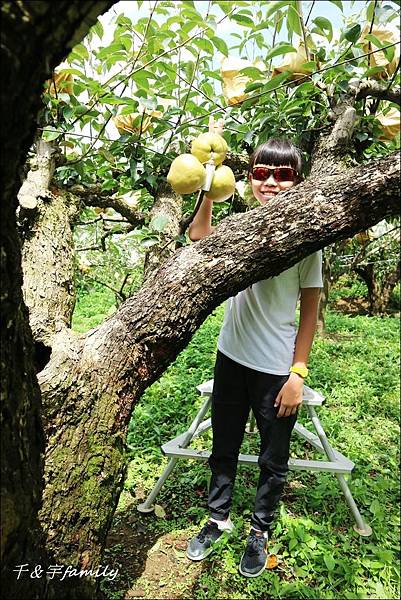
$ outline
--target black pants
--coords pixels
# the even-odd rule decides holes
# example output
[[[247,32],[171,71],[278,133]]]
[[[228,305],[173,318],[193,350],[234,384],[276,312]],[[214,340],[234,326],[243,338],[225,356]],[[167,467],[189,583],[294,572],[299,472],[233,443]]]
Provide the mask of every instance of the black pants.
[[[230,509],[239,453],[250,409],[252,408],[260,434],[260,451],[258,461],[260,472],[253,514],[251,518],[251,524],[261,531],[268,531],[281,496],[288,472],[289,447],[291,434],[298,415],[277,418],[278,408],[274,408],[274,402],[281,388],[287,380],[289,376],[273,375],[257,371],[241,365],[230,359],[218,351],[215,366],[212,405],[212,415],[213,447],[209,462],[212,473],[209,492],[208,505],[211,517],[221,521],[228,517]]]

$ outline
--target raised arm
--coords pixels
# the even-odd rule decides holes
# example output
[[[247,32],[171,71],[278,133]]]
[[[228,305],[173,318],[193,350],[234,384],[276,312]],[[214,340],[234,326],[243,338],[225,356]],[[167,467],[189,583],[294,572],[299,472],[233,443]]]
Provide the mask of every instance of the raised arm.
[[[188,229],[188,234],[191,241],[196,241],[202,239],[207,236],[214,231],[215,227],[211,225],[213,201],[204,196],[200,207]]]
[[[208,199],[205,194],[200,207],[188,229],[188,234],[191,241],[196,241],[204,238],[214,231],[215,227],[211,225],[213,201]],[[224,119],[219,119],[215,122],[213,114],[209,118],[209,132],[216,133],[222,135],[224,126]]]

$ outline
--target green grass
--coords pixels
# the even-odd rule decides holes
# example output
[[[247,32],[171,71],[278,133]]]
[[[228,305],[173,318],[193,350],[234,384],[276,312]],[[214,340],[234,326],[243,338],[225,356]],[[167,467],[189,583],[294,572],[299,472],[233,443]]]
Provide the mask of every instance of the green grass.
[[[115,294],[108,288],[95,284],[88,289],[84,293],[78,294],[76,305],[74,311],[72,322],[72,328],[79,333],[83,333],[97,326],[108,316],[114,312],[116,308],[115,303]]]
[[[186,559],[182,558],[182,582],[171,588],[171,597],[204,599],[247,598],[399,598],[399,458],[398,454],[399,416],[399,319],[344,315],[328,310],[326,317],[327,336],[315,340],[310,363],[311,373],[307,383],[326,397],[325,405],[317,411],[331,443],[356,464],[349,483],[356,503],[373,530],[371,537],[362,538],[353,531],[354,522],[335,477],[329,473],[291,472],[277,519],[270,551],[278,557],[278,569],[268,570],[259,578],[246,580],[237,573],[248,529],[257,479],[257,468],[239,466],[231,516],[237,528],[227,543],[204,563],[195,583],[186,588]],[[126,493],[135,495],[140,489],[146,497],[168,462],[159,449],[162,444],[185,430],[200,407],[201,401],[195,386],[212,377],[217,337],[222,320],[222,307],[218,307],[199,329],[188,346],[158,381],[147,390],[137,406],[129,427],[128,446],[131,460],[125,485]],[[155,500],[167,512],[164,518],[151,517],[145,522],[149,532],[157,538],[166,534],[190,538],[205,520],[209,471],[205,463],[181,460]],[[135,581],[122,588],[123,578],[102,587],[109,599],[121,597]],[[292,446],[292,456],[320,458],[295,435]],[[257,436],[247,436],[243,445],[243,452],[257,452]],[[210,433],[196,442],[199,447],[209,447]],[[304,409],[299,420],[311,429]],[[154,598],[154,588],[147,592],[144,584],[145,598]],[[104,304],[97,314],[107,311]],[[83,302],[78,310],[84,315]]]

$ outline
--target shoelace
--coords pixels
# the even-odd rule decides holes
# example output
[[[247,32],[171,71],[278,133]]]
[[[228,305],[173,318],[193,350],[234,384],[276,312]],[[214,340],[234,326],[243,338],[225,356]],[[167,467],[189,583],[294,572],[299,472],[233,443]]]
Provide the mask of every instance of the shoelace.
[[[203,526],[197,537],[202,544],[204,542],[206,537],[214,528],[213,524],[207,523]]]
[[[258,554],[262,550],[264,550],[265,544],[265,540],[264,536],[258,536],[255,534],[251,533],[249,536],[248,543],[249,554],[252,556]]]

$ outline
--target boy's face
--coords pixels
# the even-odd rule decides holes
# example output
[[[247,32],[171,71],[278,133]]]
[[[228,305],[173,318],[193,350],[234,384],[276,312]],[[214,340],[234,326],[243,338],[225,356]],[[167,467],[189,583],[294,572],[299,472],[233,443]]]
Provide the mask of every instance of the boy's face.
[[[249,179],[252,189],[252,191],[255,197],[261,205],[265,204],[278,193],[289,189],[294,186],[296,182],[295,178],[291,180],[286,178],[292,173],[288,173],[288,169],[293,171],[290,165],[272,165],[260,164],[258,163],[253,166],[253,172],[259,176],[261,172],[263,176],[263,170],[255,171],[258,167],[267,168],[266,178],[262,180],[257,179],[250,174]],[[276,171],[277,180],[275,177],[274,170],[283,168],[281,172]]]

